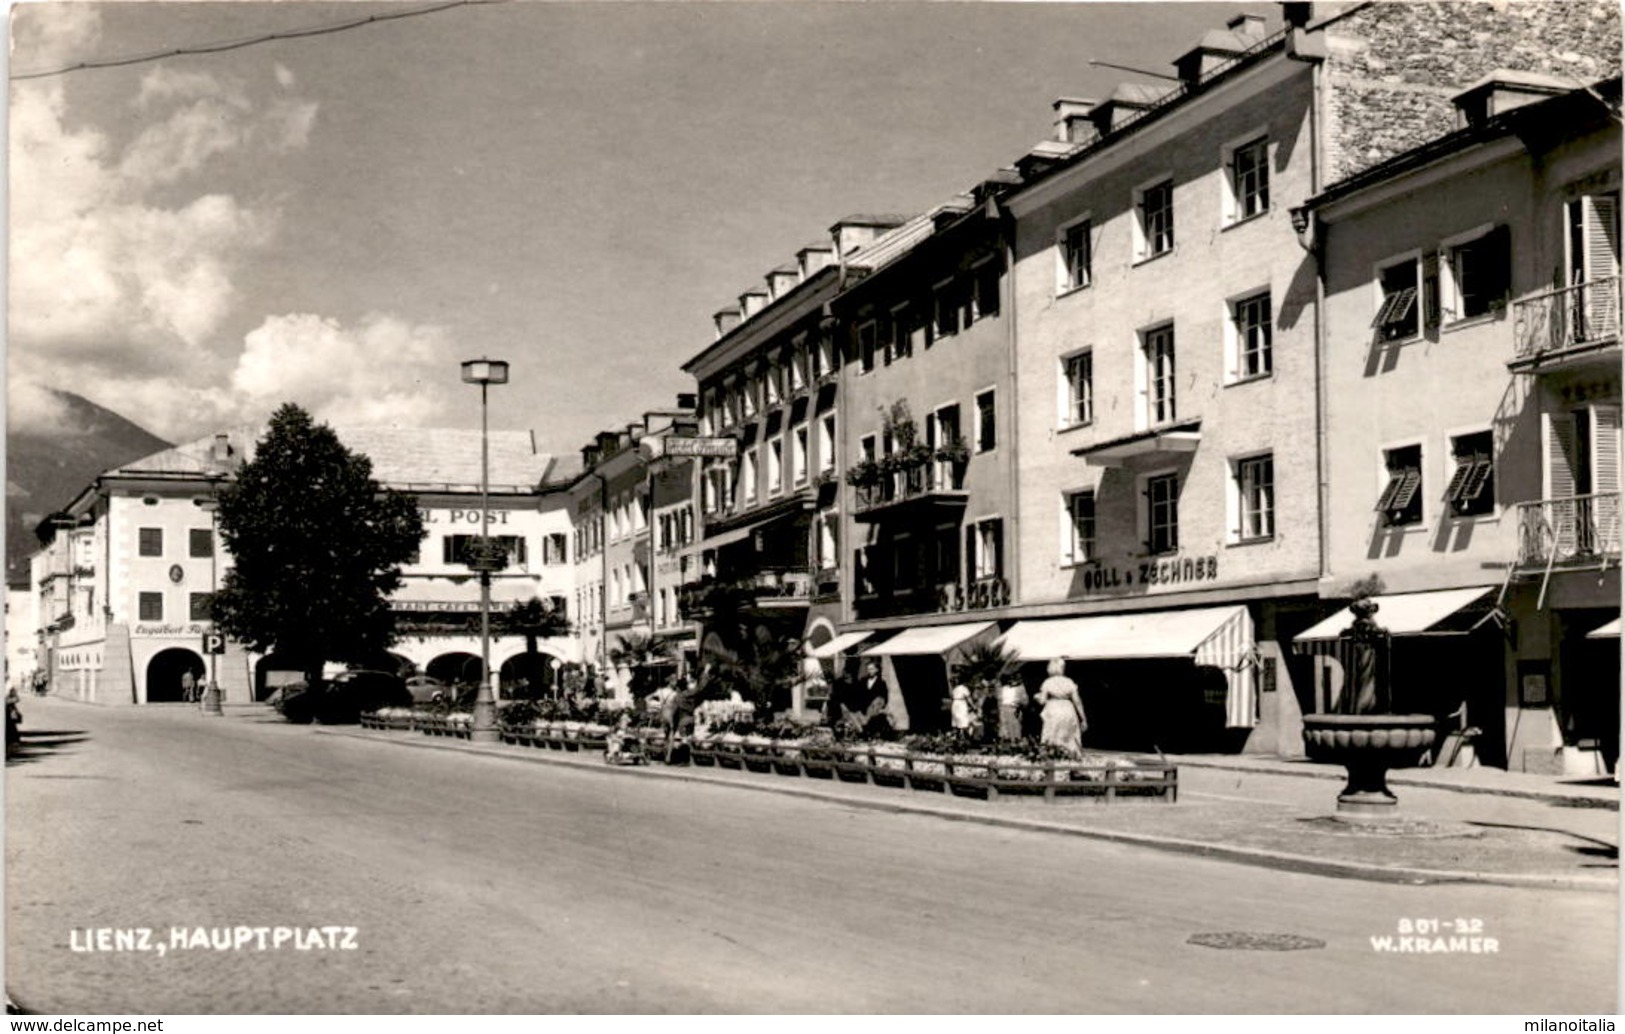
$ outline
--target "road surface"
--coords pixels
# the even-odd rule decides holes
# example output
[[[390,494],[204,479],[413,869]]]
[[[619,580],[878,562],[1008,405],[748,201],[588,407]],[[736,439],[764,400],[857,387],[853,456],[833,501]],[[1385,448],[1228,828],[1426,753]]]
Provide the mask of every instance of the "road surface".
[[[1079,839],[704,785],[359,740],[286,725],[269,712],[207,718],[184,706],[113,709],[26,700],[30,749],[7,765],[7,990],[24,1009],[50,1013],[919,1013],[1506,1012],[1575,1015],[1614,1009],[1616,904],[1614,894],[1463,885],[1412,887],[1310,876]],[[1397,934],[1404,920],[1475,921],[1495,948],[1435,955],[1376,951],[1371,938]],[[1283,951],[1230,950],[1189,943],[1194,934],[1290,935],[1325,946]]]

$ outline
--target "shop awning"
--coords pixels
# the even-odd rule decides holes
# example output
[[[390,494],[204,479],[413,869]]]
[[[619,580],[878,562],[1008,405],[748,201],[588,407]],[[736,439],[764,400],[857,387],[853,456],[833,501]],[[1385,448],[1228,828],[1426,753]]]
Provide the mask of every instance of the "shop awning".
[[[909,628],[904,630],[883,642],[862,651],[863,656],[939,655],[997,627],[994,622],[987,621]]]
[[[1494,608],[1488,597],[1495,589],[1491,586],[1374,596],[1378,608],[1373,617],[1378,625],[1393,635],[1465,635],[1490,618]],[[1297,644],[1336,640],[1353,623],[1354,615],[1347,607],[1293,638]]]
[[[1197,664],[1222,669],[1227,681],[1227,725],[1247,729],[1257,724],[1252,667],[1255,655],[1255,638],[1250,612],[1243,605],[1208,608],[1127,613],[1017,622],[1000,640],[1001,646],[1021,660],[1121,660],[1189,657]]]
[[[826,659],[847,651],[853,646],[869,638],[872,632],[847,632],[838,634],[827,642],[810,649],[809,653],[813,658]]]
[[[1588,633],[1586,638],[1619,638],[1621,634],[1621,618],[1617,617],[1611,621]]]

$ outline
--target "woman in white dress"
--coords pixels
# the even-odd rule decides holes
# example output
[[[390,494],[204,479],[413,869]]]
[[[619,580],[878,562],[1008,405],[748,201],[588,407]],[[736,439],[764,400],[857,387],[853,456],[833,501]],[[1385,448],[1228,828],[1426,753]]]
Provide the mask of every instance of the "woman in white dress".
[[[1054,658],[1047,666],[1048,676],[1036,692],[1036,701],[1041,705],[1040,716],[1042,722],[1041,743],[1058,746],[1073,756],[1082,756],[1081,736],[1087,727],[1077,684],[1064,674],[1064,661]]]

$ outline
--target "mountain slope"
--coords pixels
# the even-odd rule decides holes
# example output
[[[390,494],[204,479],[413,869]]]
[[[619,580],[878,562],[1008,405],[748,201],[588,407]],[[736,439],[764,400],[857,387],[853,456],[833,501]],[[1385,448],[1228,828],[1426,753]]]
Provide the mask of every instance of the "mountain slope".
[[[6,444],[6,495],[5,522],[6,584],[26,584],[28,576],[27,557],[38,547],[33,528],[48,514],[64,507],[101,472],[167,448],[171,445],[116,413],[69,392],[46,389],[67,415],[48,429],[15,426],[8,428]]]

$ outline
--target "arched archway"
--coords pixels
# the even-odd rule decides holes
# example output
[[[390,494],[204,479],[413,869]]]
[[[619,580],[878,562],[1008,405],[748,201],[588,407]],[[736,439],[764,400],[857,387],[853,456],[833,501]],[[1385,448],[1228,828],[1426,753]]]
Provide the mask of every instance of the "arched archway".
[[[397,674],[404,678],[417,673],[417,665],[406,656],[392,652],[382,651],[376,654],[366,657],[359,663],[353,663],[351,667],[364,670],[387,672]]]
[[[200,655],[189,649],[176,647],[160,651],[149,660],[146,671],[146,703],[182,702],[183,698],[182,675],[189,670],[200,685],[207,667]]]
[[[553,667],[559,660],[545,651],[538,650],[535,654],[519,653],[502,662],[498,671],[500,684],[508,696],[540,698],[551,694],[557,677]],[[521,679],[526,683],[522,690],[519,684]]]
[[[447,684],[460,683],[477,685],[480,680],[482,669],[480,657],[466,652],[451,652],[436,656],[424,667],[425,674]]]

